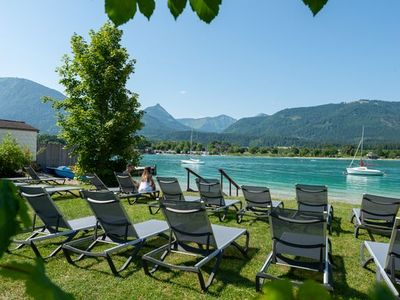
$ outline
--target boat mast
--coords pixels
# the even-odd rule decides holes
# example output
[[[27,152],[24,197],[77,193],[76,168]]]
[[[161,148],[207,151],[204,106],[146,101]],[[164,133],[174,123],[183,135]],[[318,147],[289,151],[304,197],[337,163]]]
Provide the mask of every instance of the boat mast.
[[[351,167],[357,155],[360,148],[361,146],[361,161],[362,159],[363,146],[364,130],[364,125],[362,128],[362,136],[360,141],[357,147],[356,151],[350,164],[349,163],[349,168]]]

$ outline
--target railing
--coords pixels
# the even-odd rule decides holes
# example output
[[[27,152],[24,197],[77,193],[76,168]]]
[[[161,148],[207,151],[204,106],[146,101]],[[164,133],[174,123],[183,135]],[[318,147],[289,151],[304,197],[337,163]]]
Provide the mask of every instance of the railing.
[[[224,178],[228,180],[229,184],[229,196],[232,196],[232,184],[236,189],[236,196],[239,196],[239,189],[241,189],[241,188],[223,169],[218,169],[220,173],[221,179],[221,188],[223,191],[223,180]]]
[[[185,167],[185,168],[187,172],[187,187],[186,191],[191,192],[198,192],[198,191],[191,188],[190,185],[190,174],[191,174],[198,178],[203,179],[205,179],[198,174],[189,168],[187,167]]]

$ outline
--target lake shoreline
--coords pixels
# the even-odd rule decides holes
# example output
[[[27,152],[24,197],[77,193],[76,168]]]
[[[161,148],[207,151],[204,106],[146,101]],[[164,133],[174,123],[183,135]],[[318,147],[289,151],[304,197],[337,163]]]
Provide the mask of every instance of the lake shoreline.
[[[241,158],[239,157],[252,158],[265,158],[288,159],[310,159],[319,160],[317,159],[324,160],[347,160],[351,161],[354,157],[312,157],[306,156],[308,157],[296,156],[278,156],[260,155],[248,154],[250,155],[244,154],[243,155],[237,154],[212,155],[200,155],[192,154],[189,156],[200,157],[236,157]],[[371,159],[365,158],[364,161],[400,161],[400,158],[385,158]],[[152,155],[173,156],[187,156],[190,154],[178,154],[166,153],[148,154],[141,154],[143,155]],[[355,161],[359,160],[360,159],[355,159]]]

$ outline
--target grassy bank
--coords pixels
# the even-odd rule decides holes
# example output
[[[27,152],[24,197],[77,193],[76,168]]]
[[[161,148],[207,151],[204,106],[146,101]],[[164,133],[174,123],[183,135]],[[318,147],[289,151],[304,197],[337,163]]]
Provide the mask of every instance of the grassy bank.
[[[214,282],[207,293],[202,293],[195,274],[160,269],[153,278],[145,275],[141,266],[140,256],[118,277],[113,276],[105,260],[89,258],[78,262],[78,266],[69,265],[63,255],[59,254],[46,262],[46,270],[49,277],[66,291],[71,293],[78,299],[154,299],[158,298],[167,299],[202,299],[211,298],[234,299],[251,299],[258,295],[255,291],[255,274],[261,267],[267,255],[271,250],[270,229],[268,224],[260,221],[255,222],[250,218],[246,218],[239,226],[232,212],[222,224],[215,215],[210,217],[212,223],[236,227],[246,227],[250,233],[250,243],[249,258],[244,258],[234,249],[227,249]],[[370,270],[362,269],[359,264],[359,254],[361,241],[368,238],[367,234],[362,231],[358,240],[353,237],[353,226],[349,222],[349,217],[352,205],[334,201],[335,215],[334,229],[331,238],[333,247],[334,279],[334,290],[333,295],[339,299],[365,299],[375,279],[372,265]],[[64,197],[58,199],[57,204],[69,219],[90,215],[89,209],[82,199]],[[21,281],[14,281],[0,277],[0,299],[17,299],[26,298],[25,288]],[[162,219],[162,213],[151,217],[145,204],[136,204],[131,206],[124,202],[125,208],[134,222],[138,222],[153,218]],[[4,261],[33,262],[34,255],[30,248],[24,248],[4,256]],[[320,280],[320,276],[316,276],[312,273],[295,271],[282,267],[272,267],[273,273],[288,278],[304,278],[300,274]],[[153,239],[139,254],[143,254],[164,243],[164,239]],[[41,243],[41,250],[48,254],[55,246],[49,242]],[[121,253],[112,257],[121,265],[127,253]],[[295,200],[285,200],[285,207],[295,207]],[[389,241],[384,237],[376,236],[377,241]]]

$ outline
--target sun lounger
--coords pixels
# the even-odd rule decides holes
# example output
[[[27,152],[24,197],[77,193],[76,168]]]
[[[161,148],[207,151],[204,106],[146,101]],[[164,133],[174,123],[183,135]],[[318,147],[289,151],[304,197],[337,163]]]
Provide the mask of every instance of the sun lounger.
[[[391,233],[400,204],[400,199],[386,197],[368,194],[364,194],[362,199],[361,208],[353,208],[352,213],[351,220],[354,224],[355,228],[354,234],[357,239],[360,229],[367,230],[372,240],[374,240],[372,232],[389,235]]]
[[[159,191],[157,190],[150,192],[138,192],[137,188],[135,185],[133,178],[128,174],[124,173],[114,172],[117,180],[118,181],[121,193],[125,195],[123,198],[127,198],[129,203],[130,204],[134,204],[137,200],[137,199],[142,197],[143,196],[154,200],[158,198],[159,196]]]
[[[157,181],[162,193],[162,196],[161,196],[163,200],[182,201],[200,201],[200,198],[197,196],[187,196],[185,197],[182,191],[178,181],[177,178],[173,177],[163,177],[157,176]],[[154,214],[158,212],[160,208],[159,204],[154,204],[153,207],[149,206],[150,212],[152,214]],[[153,212],[151,208],[157,209]]]
[[[96,231],[94,236],[80,239],[64,244],[63,249],[65,255],[69,263],[74,263],[71,256],[71,252],[79,254],[78,261],[86,256],[91,257],[102,257],[106,259],[114,275],[118,275],[118,273],[126,269],[134,257],[145,243],[147,239],[165,234],[168,230],[168,225],[165,221],[155,220],[150,220],[135,224],[131,220],[127,215],[117,195],[109,191],[82,191],[82,193],[104,231],[104,233],[100,233]],[[117,269],[111,257],[111,254],[125,249],[129,247],[135,247],[130,253],[128,258],[120,269]],[[112,247],[100,252],[92,252],[92,250],[98,243],[112,245]],[[83,250],[77,246],[85,243],[90,242],[89,247]]]
[[[235,247],[245,256],[248,248],[249,240],[249,232],[245,229],[215,225],[210,224],[204,203],[195,201],[173,201],[161,200],[161,208],[171,230],[171,234],[169,243],[142,256],[144,270],[147,275],[153,274],[160,266],[166,268],[197,273],[202,291],[207,289],[211,284],[219,267],[225,249],[231,245]],[[193,265],[178,265],[166,261],[169,256],[174,253],[191,255],[199,257],[199,261]],[[202,267],[214,259],[216,259],[207,282],[205,282],[202,271]],[[246,238],[245,247],[240,246],[235,241],[244,235]],[[148,268],[152,265],[152,269]]]
[[[78,232],[85,230],[93,229],[96,225],[96,220],[94,216],[90,216],[72,220],[67,220],[54,203],[49,194],[45,189],[40,187],[22,186],[20,188],[21,194],[28,202],[35,213],[33,221],[32,232],[28,238],[24,240],[14,240],[15,243],[19,244],[16,249],[22,248],[23,246],[28,245],[31,247],[37,257],[42,257],[36,245],[37,242],[51,239],[59,237],[65,237],[64,242],[72,240]],[[60,245],[47,257],[52,257],[60,250],[62,245]],[[43,222],[44,226],[36,226],[36,220],[37,217]]]
[[[257,219],[263,219],[268,221],[269,215],[272,209],[280,206],[283,208],[284,204],[280,201],[272,201],[270,191],[267,187],[253,186],[249,186],[243,185],[241,187],[246,203],[244,208],[240,210],[237,214],[237,222],[241,223],[244,215],[248,215]]]
[[[400,228],[400,219],[396,218],[389,243],[384,243],[369,241],[364,241],[361,246],[361,263],[363,267],[366,267],[369,263],[373,261],[376,267],[376,279],[378,282],[383,280],[396,297],[400,296],[396,287],[400,284],[399,272],[400,270],[400,236],[399,232]],[[370,254],[370,258],[365,258],[365,249]]]
[[[309,211],[322,212],[326,211],[328,215],[327,218],[327,227],[331,235],[332,231],[332,223],[334,215],[334,211],[332,206],[328,202],[328,189],[326,186],[318,185],[314,185],[296,184],[295,188],[296,190],[296,198],[298,206],[298,210],[303,211]]]
[[[224,197],[219,180],[215,179],[196,178],[196,183],[200,194],[200,198],[205,204],[211,213],[216,213],[222,222],[225,218],[229,208],[235,208],[236,212],[242,209],[242,204],[240,200],[226,199]]]
[[[94,186],[96,190],[106,190],[111,191],[116,193],[120,192],[120,188],[118,187],[112,187],[110,188],[105,185],[102,180],[98,177],[96,173],[88,173],[86,174],[85,175],[86,179]]]
[[[260,292],[264,279],[281,279],[267,272],[269,267],[273,264],[283,265],[288,267],[297,268],[319,272],[323,273],[323,284],[328,290],[333,290],[332,281],[330,243],[326,235],[327,217],[326,213],[313,212],[276,208],[270,214],[270,224],[272,240],[272,249],[261,269],[256,276],[256,290]],[[299,284],[298,281],[293,283]]]
[[[38,183],[42,182],[50,184],[60,184],[60,181],[62,181],[61,185],[62,184],[64,184],[66,179],[64,178],[55,177],[39,176],[36,172],[31,166],[26,166],[28,167],[24,167],[24,169],[29,176],[31,177],[31,181]]]

